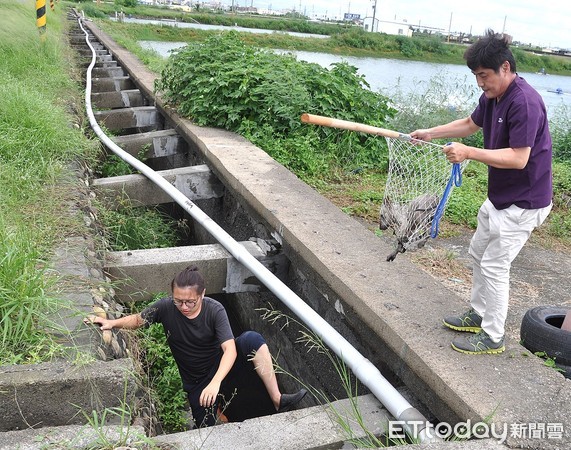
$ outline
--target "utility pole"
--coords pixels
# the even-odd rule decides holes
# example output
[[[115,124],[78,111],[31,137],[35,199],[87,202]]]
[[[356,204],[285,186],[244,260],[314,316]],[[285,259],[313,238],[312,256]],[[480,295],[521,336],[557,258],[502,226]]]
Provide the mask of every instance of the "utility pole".
[[[372,23],[371,32],[374,32],[375,30],[375,20],[377,5],[377,0],[374,0],[373,11]]]
[[[452,22],[453,12],[451,12],[449,25],[448,36],[448,42],[450,42],[451,25]]]

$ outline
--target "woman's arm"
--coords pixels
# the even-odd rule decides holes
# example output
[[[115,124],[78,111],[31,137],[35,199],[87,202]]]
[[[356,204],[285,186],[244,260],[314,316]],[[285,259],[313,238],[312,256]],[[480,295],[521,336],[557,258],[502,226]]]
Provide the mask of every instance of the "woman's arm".
[[[144,324],[144,321],[140,313],[126,316],[116,319],[108,319],[95,316],[89,316],[87,320],[94,324],[98,324],[102,330],[109,330],[113,328],[132,329],[138,328]]]
[[[220,385],[232,368],[237,356],[237,352],[234,339],[229,339],[221,344],[221,346],[223,353],[218,369],[209,384],[205,387],[200,396],[199,402],[202,407],[210,407],[215,401],[220,389]]]

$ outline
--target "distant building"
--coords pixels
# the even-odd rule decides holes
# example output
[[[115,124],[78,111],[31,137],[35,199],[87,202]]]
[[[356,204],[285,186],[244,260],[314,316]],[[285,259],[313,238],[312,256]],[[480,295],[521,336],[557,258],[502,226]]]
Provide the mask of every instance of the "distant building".
[[[252,14],[256,14],[258,13],[258,9],[256,7],[250,6],[235,6],[234,9],[235,12],[244,14],[247,13]]]
[[[365,17],[363,20],[363,27],[366,31],[379,32],[388,34],[393,35],[400,35],[408,37],[412,37],[412,29],[409,23],[405,22],[398,22],[378,20],[376,17],[373,25],[373,17]]]

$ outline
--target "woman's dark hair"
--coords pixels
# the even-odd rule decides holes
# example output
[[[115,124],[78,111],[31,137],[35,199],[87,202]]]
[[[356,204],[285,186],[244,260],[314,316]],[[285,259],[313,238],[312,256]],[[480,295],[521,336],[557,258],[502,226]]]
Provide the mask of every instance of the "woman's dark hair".
[[[179,288],[196,287],[197,293],[202,293],[205,289],[205,284],[204,279],[199,270],[196,266],[189,266],[175,276],[171,283],[171,291],[174,291],[175,286]]]
[[[509,47],[509,41],[507,36],[503,34],[495,33],[492,29],[488,29],[483,37],[480,38],[465,51],[464,56],[468,67],[473,71],[481,67],[494,70],[497,74],[502,64],[507,60],[510,65],[510,72],[516,73],[516,63],[513,55]]]

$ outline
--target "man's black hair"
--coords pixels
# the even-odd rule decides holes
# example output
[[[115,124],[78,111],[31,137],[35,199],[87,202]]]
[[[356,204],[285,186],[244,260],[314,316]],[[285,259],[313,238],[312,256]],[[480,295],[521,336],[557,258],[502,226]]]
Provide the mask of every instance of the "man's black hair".
[[[498,73],[503,63],[508,60],[510,66],[510,72],[516,73],[516,63],[513,55],[509,47],[508,37],[503,34],[495,33],[492,29],[488,29],[483,37],[480,38],[465,51],[464,56],[468,67],[473,71],[479,68],[491,69]]]

